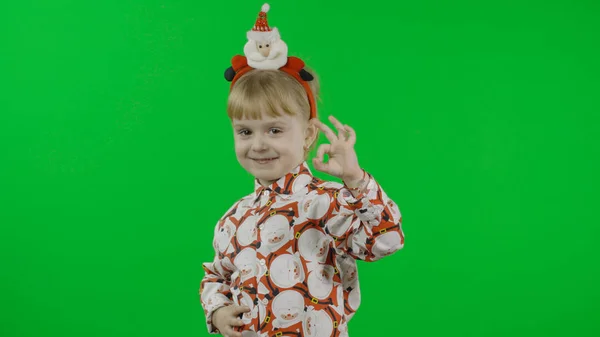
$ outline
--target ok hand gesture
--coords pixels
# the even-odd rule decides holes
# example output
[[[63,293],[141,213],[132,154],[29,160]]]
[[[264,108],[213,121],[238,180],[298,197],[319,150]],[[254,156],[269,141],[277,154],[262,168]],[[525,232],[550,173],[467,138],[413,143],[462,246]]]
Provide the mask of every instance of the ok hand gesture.
[[[327,126],[318,120],[314,120],[315,125],[325,134],[331,144],[323,144],[319,146],[316,157],[312,159],[315,169],[339,178],[344,181],[355,181],[360,180],[363,176],[363,171],[359,165],[356,153],[354,147],[356,140],[356,135],[354,130],[348,125],[342,125],[335,117],[331,116],[328,118],[338,131],[337,135]],[[323,161],[326,153],[329,158],[328,162]]]

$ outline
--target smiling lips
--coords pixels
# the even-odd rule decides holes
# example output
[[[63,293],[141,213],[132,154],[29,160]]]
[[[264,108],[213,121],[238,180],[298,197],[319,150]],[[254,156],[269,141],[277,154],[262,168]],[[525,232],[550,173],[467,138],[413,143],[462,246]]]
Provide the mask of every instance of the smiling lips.
[[[260,164],[264,164],[269,163],[278,158],[276,158],[276,157],[274,158],[254,158],[253,160],[258,163]]]

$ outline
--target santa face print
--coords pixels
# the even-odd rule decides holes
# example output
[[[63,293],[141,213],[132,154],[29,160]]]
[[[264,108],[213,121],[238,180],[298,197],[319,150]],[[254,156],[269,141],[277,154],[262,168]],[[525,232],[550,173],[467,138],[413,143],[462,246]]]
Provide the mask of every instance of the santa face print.
[[[354,315],[354,313],[351,313],[342,318],[338,326],[339,336],[340,337],[348,337],[348,325],[347,327],[348,322]]]
[[[264,186],[268,186],[285,175],[295,167],[304,161],[305,131],[307,127],[307,123],[300,114],[293,116],[284,113],[277,117],[264,116],[260,119],[253,120],[249,119],[236,119],[232,121],[233,126],[236,157],[241,166],[260,181]]]
[[[325,311],[321,310],[313,310],[312,308],[308,308],[303,324],[304,336],[313,337],[328,337],[332,335],[333,329],[333,325],[332,321],[330,317]]]
[[[260,235],[261,243],[260,252],[265,255],[276,251],[291,240],[292,236],[292,230],[290,227],[288,219],[282,215],[277,214],[273,216],[270,216],[261,226]]]
[[[375,238],[375,242],[372,249],[373,254],[378,258],[380,258],[391,255],[394,252],[401,248],[400,245],[401,240],[400,236],[398,232],[388,232]]]
[[[292,290],[288,290],[282,292],[275,297],[272,304],[272,308],[275,318],[273,322],[273,327],[283,328],[288,327],[303,320],[304,306],[304,297],[298,292]]]
[[[320,194],[315,193],[311,198],[305,198],[305,201],[301,205],[301,209],[306,215],[307,219],[320,219],[325,216],[330,206],[331,200],[328,194]]]
[[[234,259],[234,264],[238,270],[242,282],[243,282],[253,277],[258,275],[260,271],[260,266],[256,257],[256,252],[250,248],[246,248],[241,251]]]
[[[252,319],[256,318],[258,314],[258,306],[255,306],[254,303],[251,298],[247,293],[243,292],[242,293],[242,298],[240,301],[240,305],[249,307],[250,311],[243,314],[242,316],[242,320],[244,324],[248,324],[251,323]]]
[[[358,274],[356,266],[350,266],[344,273],[342,281],[343,282],[343,286],[345,289],[349,287],[354,287],[356,283]]]
[[[361,259],[367,258],[366,257],[367,253],[367,249],[365,243],[367,239],[367,235],[364,228],[361,228],[356,234],[352,235],[352,254],[355,255]]]
[[[309,261],[324,262],[326,258],[328,252],[329,242],[328,237],[322,232],[316,229],[310,228],[301,234],[299,241],[299,247],[300,253],[305,260]]]
[[[348,298],[348,303],[351,308],[355,311],[357,310],[360,304],[360,298],[361,300],[360,294],[360,290],[359,288],[355,288],[349,293]]]
[[[333,288],[333,282],[334,268],[329,265],[318,265],[308,276],[308,289],[312,296],[318,299],[322,300],[328,298]]]
[[[243,247],[252,244],[257,238],[257,230],[256,226],[257,216],[250,216],[242,223],[238,229],[236,236],[239,245]]]
[[[356,219],[353,215],[353,213],[346,212],[342,213],[341,212],[334,216],[327,222],[327,226],[331,234],[335,236],[341,236],[348,231],[350,227]]]
[[[304,213],[308,213],[309,210],[313,200],[312,199],[308,199],[303,203],[302,208],[302,209]]]
[[[292,193],[300,193],[304,192],[306,195],[308,192],[308,188],[307,186],[312,179],[311,175],[305,174],[300,174],[295,178],[293,183],[292,186]]]
[[[398,206],[390,199],[387,203],[388,208],[391,212],[392,217],[394,218],[394,222],[398,222],[400,219],[400,214]]]
[[[300,257],[296,255],[286,254],[277,257],[271,264],[270,271],[271,279],[276,286],[280,288],[290,288],[299,283],[304,281],[304,271]]]
[[[226,303],[230,300],[226,297],[226,296],[220,293],[216,293],[211,296],[207,299],[205,303],[208,310],[213,310],[218,307],[223,305],[221,304]]]
[[[228,218],[222,225],[218,226],[216,235],[215,236],[215,246],[222,254],[226,251],[230,244],[233,236],[235,232],[235,227]]]

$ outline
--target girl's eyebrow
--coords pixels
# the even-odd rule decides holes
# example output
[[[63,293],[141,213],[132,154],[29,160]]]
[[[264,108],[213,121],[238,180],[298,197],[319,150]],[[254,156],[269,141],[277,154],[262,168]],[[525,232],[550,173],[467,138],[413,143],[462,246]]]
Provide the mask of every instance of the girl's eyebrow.
[[[233,125],[235,128],[239,128],[243,127],[244,128],[248,128],[248,126],[243,122],[234,122]]]
[[[272,121],[266,122],[262,125],[265,126],[269,127],[278,126],[287,126],[287,124],[285,121],[281,121],[277,120],[278,121]],[[242,123],[237,123],[233,126],[236,128],[248,128],[248,126],[246,124]]]
[[[271,121],[266,123],[266,125],[271,126],[278,125],[282,125],[284,126],[288,124],[284,121],[278,120],[274,120],[276,121]]]

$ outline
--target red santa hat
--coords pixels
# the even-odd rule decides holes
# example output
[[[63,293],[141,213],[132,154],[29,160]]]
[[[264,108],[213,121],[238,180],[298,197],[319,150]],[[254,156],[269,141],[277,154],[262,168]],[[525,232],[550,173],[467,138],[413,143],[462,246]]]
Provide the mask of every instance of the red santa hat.
[[[265,42],[270,41],[274,41],[280,38],[279,30],[276,27],[270,28],[267,21],[267,12],[269,11],[270,7],[268,3],[265,3],[262,7],[254,26],[251,30],[247,32],[247,38],[250,40]]]

